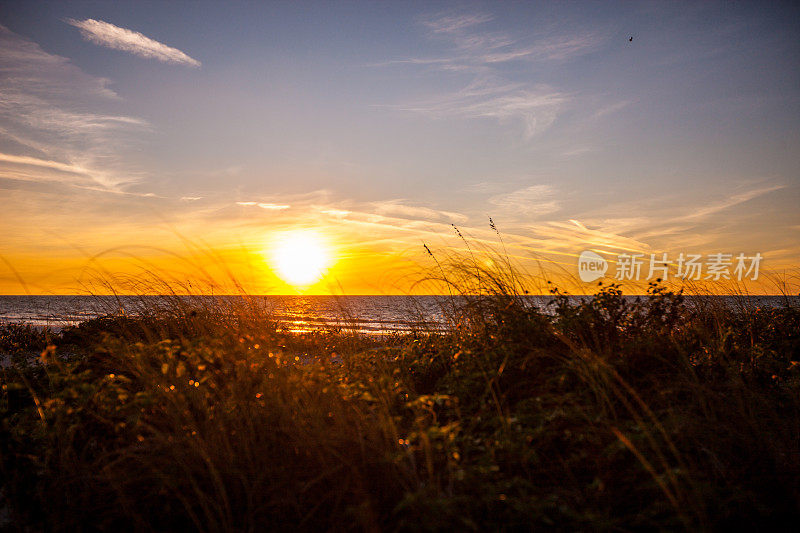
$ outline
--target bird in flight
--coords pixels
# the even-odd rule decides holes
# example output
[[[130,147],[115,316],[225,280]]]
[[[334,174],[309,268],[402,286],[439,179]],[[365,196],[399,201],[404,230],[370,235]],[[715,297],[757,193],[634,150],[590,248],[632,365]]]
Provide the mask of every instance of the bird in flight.
[[[629,42],[632,42],[633,39],[632,35],[629,39]]]

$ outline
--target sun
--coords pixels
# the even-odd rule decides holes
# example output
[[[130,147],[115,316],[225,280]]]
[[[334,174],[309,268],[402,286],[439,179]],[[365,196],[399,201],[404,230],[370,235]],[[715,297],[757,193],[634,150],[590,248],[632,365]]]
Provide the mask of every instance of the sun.
[[[269,254],[271,265],[281,279],[289,284],[300,287],[312,285],[321,279],[332,262],[330,250],[319,234],[311,230],[294,230],[276,236]]]

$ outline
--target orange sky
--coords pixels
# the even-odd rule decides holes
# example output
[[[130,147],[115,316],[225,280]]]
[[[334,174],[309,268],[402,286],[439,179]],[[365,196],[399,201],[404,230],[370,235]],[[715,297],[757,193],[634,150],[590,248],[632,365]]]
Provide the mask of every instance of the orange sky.
[[[610,5],[548,2],[453,4],[447,9],[391,2],[356,10],[357,4],[318,3],[306,8],[296,3],[212,4],[191,11],[173,4],[31,2],[4,3],[0,17],[0,294],[186,290],[286,294],[372,294],[443,293],[447,288],[424,280],[440,275],[440,266],[424,251],[425,243],[442,265],[453,256],[482,265],[496,253],[529,274],[531,292],[547,291],[546,278],[574,293],[592,292],[597,286],[578,280],[577,257],[591,249],[610,262],[605,282],[613,281],[618,254],[667,254],[673,268],[681,254],[763,255],[760,280],[743,283],[744,291],[778,293],[774,278],[788,279],[793,293],[800,264],[800,51],[796,6],[716,3]],[[275,255],[273,240],[291,231],[314,232],[326,247],[322,262],[313,249]],[[286,283],[301,271],[314,279],[313,261],[323,263],[318,282]],[[723,293],[738,290],[722,283],[701,289]],[[628,291],[644,291],[643,278]],[[491,215],[503,239],[489,226]]]

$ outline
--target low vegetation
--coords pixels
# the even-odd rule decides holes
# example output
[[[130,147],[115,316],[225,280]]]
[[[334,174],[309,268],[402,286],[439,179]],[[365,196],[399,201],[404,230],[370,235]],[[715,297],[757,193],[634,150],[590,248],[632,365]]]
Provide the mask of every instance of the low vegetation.
[[[681,295],[653,285],[647,298],[627,300],[615,285],[601,287],[595,296],[579,302],[553,290],[553,302],[545,312],[532,307],[500,280],[499,289],[455,303],[449,311],[451,329],[376,339],[339,330],[294,335],[244,303],[240,312],[182,309],[139,317],[106,317],[55,334],[7,325],[0,333],[2,350],[14,360],[0,372],[0,496],[8,530],[182,530],[221,531],[300,530],[439,531],[560,529],[581,530],[779,528],[800,522],[800,308],[709,309],[686,303]]]

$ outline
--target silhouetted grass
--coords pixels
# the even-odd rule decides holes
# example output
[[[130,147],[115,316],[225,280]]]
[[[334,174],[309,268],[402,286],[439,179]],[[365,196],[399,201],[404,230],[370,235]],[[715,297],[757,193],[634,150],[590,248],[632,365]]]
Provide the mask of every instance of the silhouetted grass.
[[[418,531],[559,529],[580,530],[778,528],[798,523],[800,513],[800,310],[789,305],[778,309],[688,307],[680,294],[652,285],[649,298],[627,301],[615,285],[602,287],[594,297],[578,303],[555,291],[548,313],[529,306],[512,272],[494,273],[461,264],[459,284],[478,296],[451,302],[449,330],[379,339],[333,331],[291,335],[246,299],[226,309],[196,309],[184,301],[142,316],[98,318],[48,338],[23,328],[2,330],[3,348],[42,350],[40,362],[18,362],[2,371],[0,410],[0,478],[11,530],[201,530],[205,531],[320,530]]]

